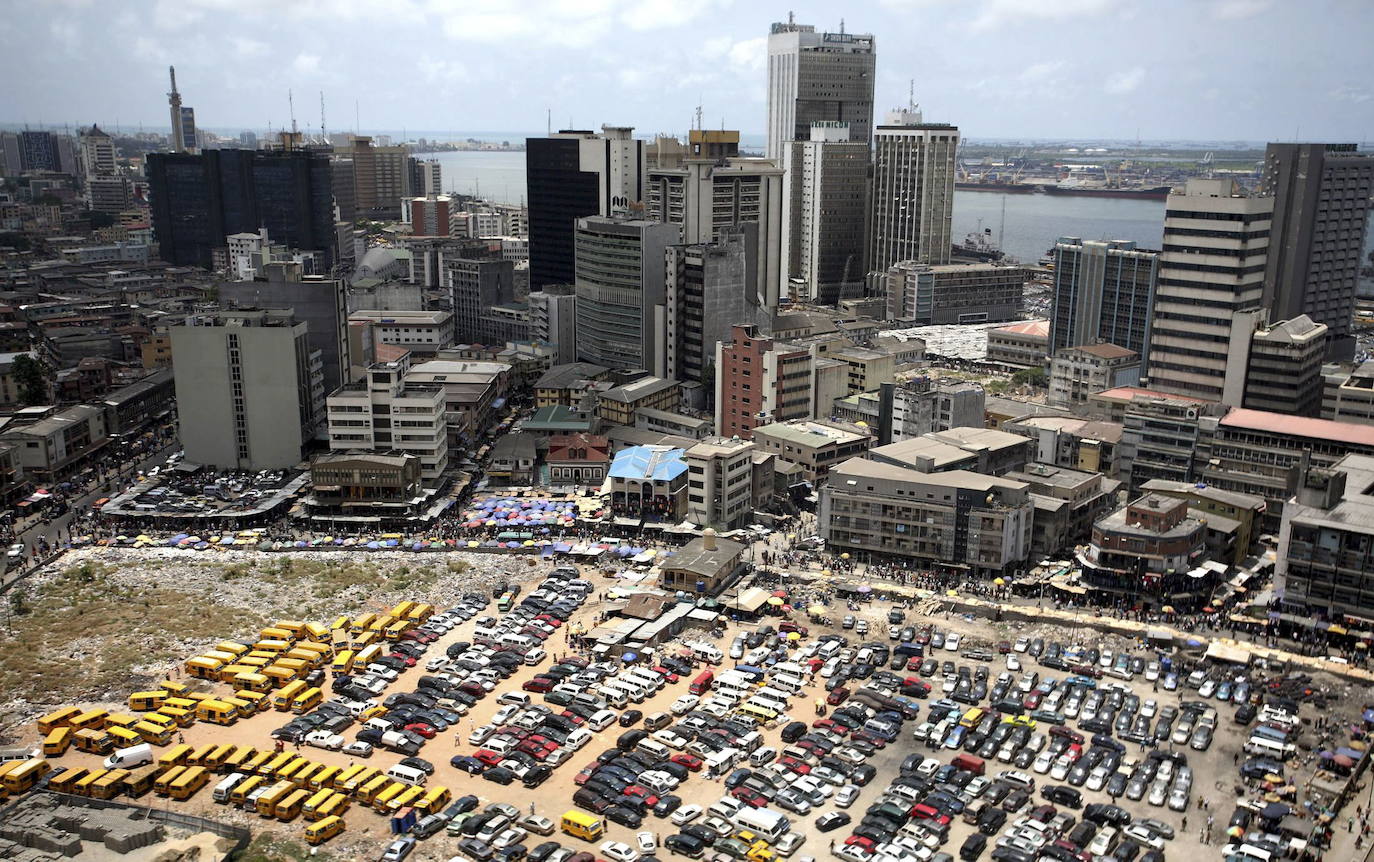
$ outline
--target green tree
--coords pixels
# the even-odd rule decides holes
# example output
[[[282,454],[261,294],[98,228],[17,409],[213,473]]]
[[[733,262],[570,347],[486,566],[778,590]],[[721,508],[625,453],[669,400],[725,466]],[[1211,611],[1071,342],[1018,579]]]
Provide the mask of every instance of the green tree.
[[[14,359],[13,372],[20,400],[27,406],[42,404],[47,400],[47,385],[42,365],[26,354],[21,354]]]
[[[1014,374],[1012,380],[1015,385],[1029,385],[1036,387],[1045,388],[1048,384],[1048,377],[1044,367],[1035,367],[1021,370]]]

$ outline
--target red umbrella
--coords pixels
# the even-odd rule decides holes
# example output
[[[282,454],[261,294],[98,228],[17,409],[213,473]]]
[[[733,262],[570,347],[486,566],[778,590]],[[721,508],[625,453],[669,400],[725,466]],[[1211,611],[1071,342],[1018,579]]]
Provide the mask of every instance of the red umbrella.
[[[1202,609],[1204,613],[1211,613],[1215,612],[1215,608],[1211,606],[1207,606]]]
[[[786,590],[779,589],[772,592],[772,597],[785,598],[788,594]]]

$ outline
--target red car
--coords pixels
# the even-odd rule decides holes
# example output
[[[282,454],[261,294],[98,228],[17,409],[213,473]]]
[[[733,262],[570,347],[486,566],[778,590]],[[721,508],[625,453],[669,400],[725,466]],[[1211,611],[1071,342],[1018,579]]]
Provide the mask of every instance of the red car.
[[[661,666],[657,666],[652,669],[663,676],[668,683],[677,683],[680,679],[679,675],[667,668]]]
[[[846,737],[849,733],[849,728],[828,718],[823,718],[813,722],[811,726],[815,729],[825,729],[835,734],[840,737]]]
[[[564,718],[576,725],[582,725],[585,721],[585,717],[582,716],[569,710],[564,710],[559,714]]]
[[[864,850],[869,853],[874,853],[877,844],[871,839],[863,836],[855,835],[850,835],[844,842],[846,846],[856,846]]]
[[[797,758],[789,756],[784,756],[778,760],[778,764],[782,766],[790,771],[799,775],[807,775],[811,770],[810,765]]]
[[[906,664],[905,669],[908,671],[918,671],[922,665],[924,660],[918,656],[914,656],[909,658]]]
[[[731,792],[731,796],[754,808],[762,808],[767,804],[767,800],[762,796],[756,792],[744,786],[735,787]]]
[[[1024,697],[1022,704],[1025,710],[1034,710],[1038,708],[1043,698],[1043,693],[1037,690],[1033,690]]]
[[[539,693],[543,693],[551,691],[554,682],[550,679],[537,677],[522,684],[522,690],[529,692]]]
[[[574,782],[576,786],[584,786],[590,778],[591,774],[600,766],[600,762],[594,762],[585,767],[575,775]]]
[[[472,755],[478,760],[489,766],[496,766],[502,761],[502,756],[491,750],[487,749],[480,749]]]
[[[643,786],[636,784],[631,784],[622,791],[623,795],[629,797],[637,797],[643,799],[649,807],[656,805],[659,800],[658,795]]]
[[[392,652],[388,657],[401,660],[407,667],[413,667],[416,663],[415,658],[404,653]]]
[[[422,722],[417,722],[405,726],[404,730],[413,732],[418,734],[426,739],[432,739],[436,734],[436,730],[429,724]]]
[[[1006,640],[1000,640],[997,645],[997,650],[999,654],[1008,654],[1011,652],[1012,644]]]
[[[849,697],[849,690],[843,686],[834,688],[827,696],[826,702],[831,705],[840,705]]]
[[[857,731],[852,734],[852,739],[864,741],[879,749],[885,748],[887,741],[877,736],[869,734],[863,731]]]
[[[691,754],[683,753],[679,753],[670,757],[670,762],[676,763],[685,767],[693,772],[699,771],[703,767],[703,762],[701,758]]]
[[[535,618],[555,628],[562,627],[563,621],[549,614],[541,614]]]

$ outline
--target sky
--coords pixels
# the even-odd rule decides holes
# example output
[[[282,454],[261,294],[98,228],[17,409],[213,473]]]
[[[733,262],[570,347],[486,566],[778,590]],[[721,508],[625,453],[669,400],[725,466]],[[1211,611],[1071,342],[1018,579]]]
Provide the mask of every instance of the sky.
[[[0,123],[167,127],[167,65],[176,65],[179,89],[203,128],[264,130],[289,124],[288,89],[294,90],[296,122],[318,131],[320,92],[324,92],[328,129],[349,130],[359,130],[539,131],[551,110],[554,128],[633,124],[639,133],[686,133],[699,103],[707,126],[761,133],[765,124],[766,44],[769,24],[795,12],[797,22],[833,30],[874,34],[877,47],[876,111],[906,104],[911,80],[927,120],[958,124],[965,137],[989,139],[1304,140],[1365,141],[1374,130],[1374,0],[876,0],[838,3],[790,1],[773,7],[753,0],[320,0],[0,0],[0,74],[8,83],[0,100]]]

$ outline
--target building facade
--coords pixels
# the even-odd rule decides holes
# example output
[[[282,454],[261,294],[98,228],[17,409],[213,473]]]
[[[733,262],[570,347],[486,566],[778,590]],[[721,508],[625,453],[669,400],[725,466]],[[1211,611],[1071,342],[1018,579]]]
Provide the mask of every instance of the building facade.
[[[886,272],[887,315],[889,319],[918,325],[987,323],[1016,319],[1021,310],[1023,289],[1029,274],[1023,267],[988,263],[932,265],[912,260],[904,260],[891,265]]]
[[[1141,380],[1141,356],[1133,350],[1110,343],[1095,343],[1061,349],[1054,354],[1050,364],[1050,370],[1048,403],[1057,406],[1070,406],[1086,404],[1091,394],[1123,386],[1136,386]]]
[[[1251,409],[1313,417],[1320,415],[1322,395],[1322,365],[1328,349],[1328,329],[1305,315],[1257,329],[1252,337],[1246,372],[1243,406]]]
[[[812,123],[826,121],[844,122],[851,128],[851,140],[867,144],[872,134],[876,52],[874,37],[870,34],[833,33],[817,32],[814,26],[796,24],[789,15],[788,22],[772,24],[768,38],[767,157],[782,160],[787,142],[808,139]]]
[[[820,410],[828,412],[834,399],[847,393],[848,364],[818,357],[815,345],[805,346],[775,340],[761,334],[757,326],[733,326],[730,341],[716,343],[715,414],[717,434],[751,440],[754,427],[771,423],[811,418]]]
[[[1207,601],[1215,584],[1215,575],[1194,575],[1205,558],[1205,525],[1191,514],[1186,501],[1156,494],[1147,494],[1097,521],[1093,526],[1091,543],[1077,555],[1082,569],[1082,583],[1092,591],[1124,600],[1153,602],[1160,606],[1199,607]]]
[[[924,123],[921,114],[915,111],[889,112],[886,123],[876,128],[867,262],[866,269],[871,272],[885,272],[898,262],[909,261],[930,265],[948,264],[952,251],[951,233],[956,154],[959,144],[959,131],[953,125]]]
[[[1144,357],[1149,357],[1149,342],[1159,267],[1159,252],[1138,250],[1132,241],[1085,241],[1076,237],[1063,237],[1055,244],[1051,316],[1050,353],[1074,346],[1104,342],[1127,348]]]
[[[264,266],[264,274],[252,280],[220,284],[218,288],[221,302],[229,307],[246,308],[283,308],[291,310],[296,321],[307,324],[310,349],[319,353],[325,390],[329,392],[349,381],[353,362],[348,334],[347,289],[342,280],[320,275],[304,275],[300,265],[293,263],[270,263]]]
[[[617,369],[652,368],[660,347],[658,318],[665,300],[665,249],[681,240],[679,226],[646,220],[595,216],[576,220],[576,342],[578,359]]]
[[[507,339],[496,337],[489,322],[492,308],[507,305],[514,301],[514,263],[496,258],[455,257],[445,256],[441,273],[441,287],[448,289],[453,317],[453,335],[457,343],[503,343]]]
[[[1341,623],[1367,629],[1374,616],[1374,498],[1374,456],[1349,454],[1326,469],[1311,470],[1305,475],[1296,497],[1284,504],[1279,535],[1279,549],[1274,575],[1274,587],[1285,611],[1317,621]]]
[[[1274,319],[1288,319],[1304,314],[1329,328],[1331,357],[1351,359],[1355,352],[1352,325],[1370,201],[1374,188],[1374,155],[1358,152],[1357,144],[1271,143],[1267,145],[1260,193],[1273,198],[1273,215],[1264,280],[1265,301]]]
[[[419,460],[421,477],[431,487],[437,486],[447,468],[449,455],[443,388],[437,384],[408,382],[406,376],[410,368],[409,352],[393,347],[368,368],[364,379],[341,388],[327,398],[328,423],[330,450],[337,452],[372,452],[381,454],[396,452],[414,456]]]
[[[808,420],[793,420],[762,425],[753,429],[752,438],[760,454],[771,454],[798,465],[805,480],[814,483],[825,478],[833,465],[864,454],[872,443],[872,438],[860,428],[832,423]]]
[[[301,462],[303,446],[315,437],[325,419],[323,372],[318,353],[310,349],[307,323],[296,321],[291,310],[244,310],[211,317],[192,317],[183,325],[170,327],[181,442],[188,462],[224,469],[249,470],[289,469]]]
[[[753,460],[757,444],[735,438],[714,437],[705,439],[685,450],[684,459],[688,467],[688,518],[697,524],[725,530],[737,529],[750,522],[757,502],[753,494]]]
[[[1027,367],[1038,367],[1044,365],[1048,356],[1048,347],[1050,324],[1045,320],[1031,320],[988,330],[988,344],[986,356],[989,362]]]
[[[532,339],[550,344],[554,350],[553,363],[557,365],[576,362],[576,294],[573,285],[546,285],[540,290],[531,292],[528,298],[530,313],[530,335]]]
[[[724,231],[718,241],[667,247],[665,264],[666,271],[662,365],[654,369],[656,374],[713,388],[715,345],[730,339],[732,327],[737,324],[763,321],[767,309],[757,303],[751,276],[757,261],[753,227],[741,226]]]
[[[1183,191],[1176,189],[1166,201],[1163,248],[1160,260],[1148,366],[1149,388],[1239,406],[1243,400],[1245,363],[1253,333],[1262,317],[1263,283],[1274,200],[1246,195],[1234,180],[1190,179]]]
[[[789,142],[785,149],[785,236],[782,248],[787,257],[787,278],[807,285],[807,298],[822,305],[834,305],[844,298],[862,296],[864,281],[865,228],[868,209],[867,174],[869,159],[869,140],[851,140],[849,124],[837,121],[814,122],[808,139]]]

